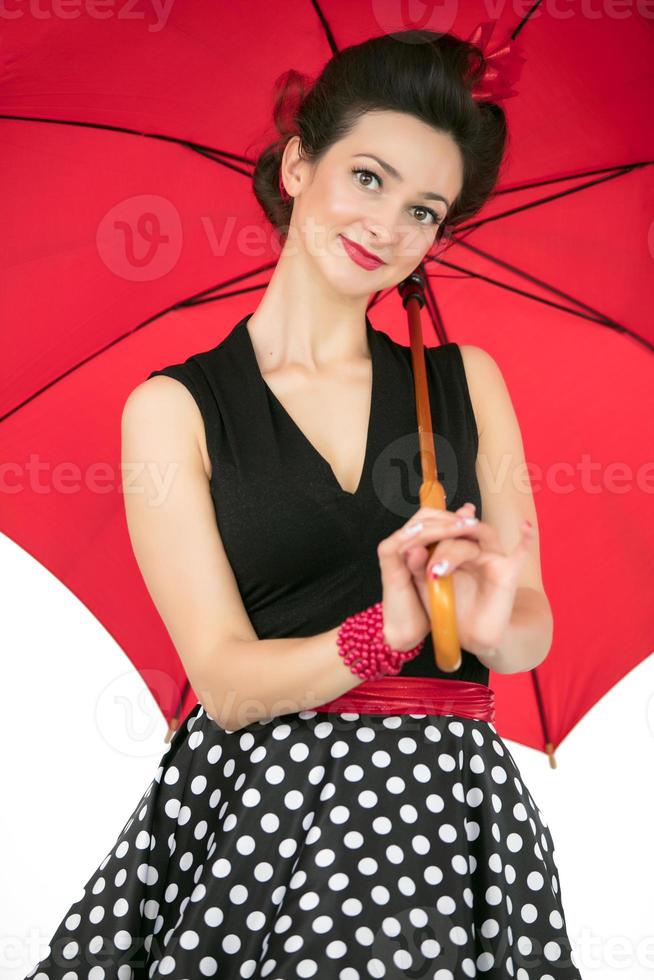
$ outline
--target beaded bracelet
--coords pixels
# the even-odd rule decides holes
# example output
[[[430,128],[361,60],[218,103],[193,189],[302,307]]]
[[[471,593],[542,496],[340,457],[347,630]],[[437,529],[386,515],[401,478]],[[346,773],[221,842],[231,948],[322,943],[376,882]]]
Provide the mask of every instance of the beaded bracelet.
[[[424,639],[407,651],[396,650],[384,641],[383,632],[383,606],[381,601],[345,619],[338,630],[336,639],[338,652],[353,673],[364,679],[378,679],[388,674],[398,674],[405,662],[414,658],[424,646]]]

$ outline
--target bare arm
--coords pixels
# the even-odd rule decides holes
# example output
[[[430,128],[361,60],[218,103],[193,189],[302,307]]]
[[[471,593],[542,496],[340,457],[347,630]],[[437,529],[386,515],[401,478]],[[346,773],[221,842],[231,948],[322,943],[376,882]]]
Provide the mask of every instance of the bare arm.
[[[167,376],[154,376],[133,389],[124,406],[122,420],[122,461],[126,516],[131,543],[145,584],[176,648],[193,689],[208,713],[221,727],[234,731],[262,718],[303,710],[330,701],[361,683],[337,653],[336,641],[337,627],[312,637],[259,640],[245,609],[217,527],[209,483],[208,458],[202,416],[193,396],[183,384]]]
[[[524,451],[522,435],[511,397],[499,366],[487,352],[473,345],[465,345],[460,348],[472,401],[479,438],[476,470],[481,494],[483,519],[495,528],[507,552],[514,548],[519,537],[521,521],[528,519],[536,530],[534,546],[520,573],[511,620],[501,647],[477,655],[482,664],[498,673],[514,673],[532,670],[545,660],[551,648],[554,629],[553,614],[543,583],[540,554],[538,519]]]

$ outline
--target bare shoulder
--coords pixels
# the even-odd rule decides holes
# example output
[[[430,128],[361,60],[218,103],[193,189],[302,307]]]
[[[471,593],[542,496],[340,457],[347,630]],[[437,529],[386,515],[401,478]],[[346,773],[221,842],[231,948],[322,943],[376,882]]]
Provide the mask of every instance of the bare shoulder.
[[[503,405],[505,410],[510,397],[507,386],[500,368],[494,358],[486,350],[474,345],[459,345],[478,430],[480,437],[483,431],[485,419],[494,417],[498,406]]]
[[[208,453],[203,419],[197,402],[185,384],[175,378],[165,375],[156,375],[138,384],[129,394],[123,406],[121,424],[124,437],[152,446],[164,443],[167,451],[174,445],[178,452],[188,451],[190,455],[200,454],[207,478],[211,478],[211,464]]]
[[[526,459],[521,427],[506,383],[501,370],[494,358],[481,347],[461,344],[460,348],[479,433],[479,444],[476,469],[482,502],[483,519],[494,527],[507,553],[514,549],[520,538],[522,521],[530,520],[536,532],[536,540],[521,570],[518,585],[540,592],[545,597],[541,566],[538,517]]]

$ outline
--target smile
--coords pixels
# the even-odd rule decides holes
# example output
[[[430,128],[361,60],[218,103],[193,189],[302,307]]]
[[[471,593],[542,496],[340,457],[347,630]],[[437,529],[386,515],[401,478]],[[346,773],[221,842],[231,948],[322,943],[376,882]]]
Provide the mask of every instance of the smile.
[[[382,265],[386,264],[382,260],[375,257],[359,246],[352,242],[343,235],[338,236],[342,244],[344,249],[350,258],[358,265],[363,268],[370,270],[378,268]]]

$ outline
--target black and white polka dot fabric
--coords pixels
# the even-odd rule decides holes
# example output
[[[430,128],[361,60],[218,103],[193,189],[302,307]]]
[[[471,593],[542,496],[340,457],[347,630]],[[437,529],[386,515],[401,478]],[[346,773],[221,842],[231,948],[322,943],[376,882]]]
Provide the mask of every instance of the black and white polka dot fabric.
[[[259,721],[235,732],[220,728],[199,702],[175,733],[152,780],[111,849],[60,923],[42,960],[28,975],[36,980],[126,980],[161,977],[189,980],[202,977],[343,980],[406,978],[450,980],[480,976],[521,980],[567,980],[580,977],[567,935],[552,836],[509,751],[491,722],[448,715],[328,713],[309,710]]]

